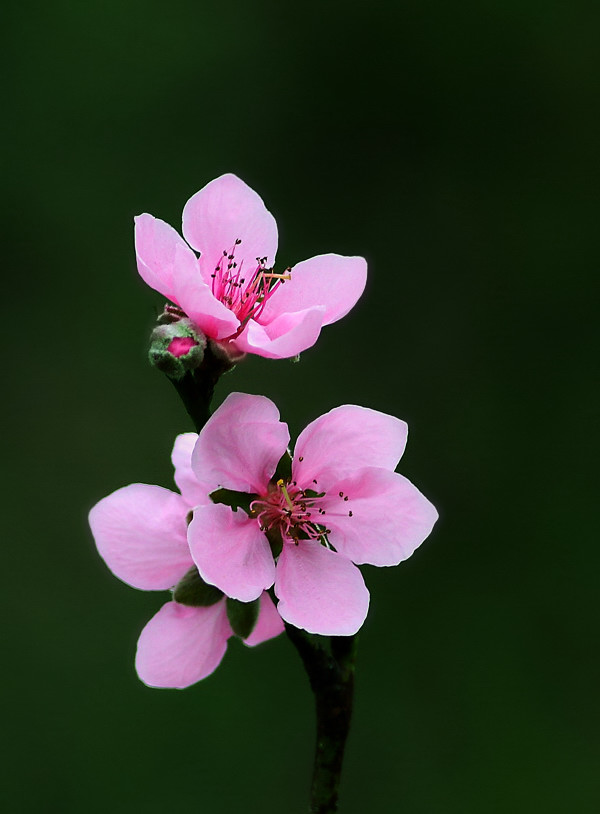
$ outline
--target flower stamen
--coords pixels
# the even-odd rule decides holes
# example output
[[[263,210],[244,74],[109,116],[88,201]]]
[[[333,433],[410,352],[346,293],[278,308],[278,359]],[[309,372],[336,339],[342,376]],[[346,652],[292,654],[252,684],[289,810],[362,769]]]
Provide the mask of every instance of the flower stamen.
[[[257,257],[254,272],[249,276],[242,276],[244,262],[243,259],[238,263],[235,257],[235,251],[241,240],[237,238],[232,248],[223,251],[211,275],[213,295],[239,318],[240,327],[231,338],[238,336],[250,319],[258,320],[262,314],[268,301],[281,284],[291,279],[291,268],[287,268],[284,273],[275,273],[272,268],[266,268],[267,257]]]

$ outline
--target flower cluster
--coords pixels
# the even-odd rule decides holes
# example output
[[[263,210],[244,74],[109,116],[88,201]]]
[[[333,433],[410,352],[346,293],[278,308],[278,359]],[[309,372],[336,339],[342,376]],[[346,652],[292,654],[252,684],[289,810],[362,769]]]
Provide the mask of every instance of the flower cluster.
[[[198,436],[191,432],[177,437],[172,457],[179,494],[154,485],[132,484],[101,500],[90,512],[90,524],[100,553],[115,575],[134,587],[146,590],[174,589],[174,600],[166,604],[148,624],[139,639],[136,666],[141,679],[151,686],[185,687],[209,674],[218,666],[233,630],[228,620],[224,595],[245,604],[260,599],[260,611],[245,644],[255,645],[282,632],[283,621],[321,635],[351,635],[359,630],[367,614],[369,594],[357,564],[395,565],[407,558],[428,535],[438,516],[433,506],[407,479],[393,471],[405,448],[408,428],[404,422],[376,411],[352,405],[340,406],[308,425],[298,438],[293,455],[288,452],[289,432],[273,402],[264,397],[233,392],[209,420]],[[205,594],[210,605],[189,607],[179,602],[177,586],[195,568],[200,582],[219,591]],[[272,586],[278,601],[277,610],[267,592]]]
[[[124,487],[96,503],[88,518],[98,550],[113,574],[139,590],[172,590],[172,597],[145,626],[137,644],[136,669],[143,682],[154,687],[186,687],[214,672],[224,655],[229,638],[235,635],[251,647],[281,634],[285,623],[322,636],[351,636],[359,630],[368,614],[369,594],[358,565],[393,566],[406,559],[427,538],[438,516],[434,507],[409,480],[394,472],[407,444],[407,424],[387,414],[354,405],[339,406],[307,425],[290,451],[290,434],[275,404],[264,396],[231,393],[198,432],[178,435],[172,454],[177,492],[141,482]],[[274,358],[292,356],[314,344],[323,325],[336,321],[352,308],[365,287],[366,263],[362,258],[324,255],[275,273],[276,223],[258,195],[232,174],[209,183],[188,201],[183,212],[183,240],[169,225],[146,214],[136,219],[136,248],[139,272],[146,282],[171,300],[167,316],[181,322],[163,327],[155,349],[167,374],[178,379],[191,369],[179,361],[193,353],[201,360],[208,340],[236,359],[248,352]]]

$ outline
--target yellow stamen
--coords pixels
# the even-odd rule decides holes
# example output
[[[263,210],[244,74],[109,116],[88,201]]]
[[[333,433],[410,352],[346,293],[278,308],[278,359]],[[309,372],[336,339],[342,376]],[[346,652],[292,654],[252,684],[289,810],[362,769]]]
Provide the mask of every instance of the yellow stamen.
[[[268,279],[274,279],[291,280],[291,274],[281,274],[269,272],[270,273],[264,272],[260,272],[260,276],[264,277]]]
[[[277,486],[281,489],[288,504],[291,510],[294,510],[294,505],[291,500],[285,485],[283,479],[279,479],[277,482]]]

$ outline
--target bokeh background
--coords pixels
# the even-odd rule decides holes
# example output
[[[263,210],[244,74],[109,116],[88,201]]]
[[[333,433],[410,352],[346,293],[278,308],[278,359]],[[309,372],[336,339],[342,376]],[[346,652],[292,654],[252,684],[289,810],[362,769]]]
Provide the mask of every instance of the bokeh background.
[[[295,364],[249,359],[219,385],[217,403],[235,389],[274,397],[295,435],[309,420],[343,402],[358,403],[399,415],[410,423],[410,441],[401,469],[438,505],[441,517],[435,532],[410,560],[397,569],[364,568],[373,604],[361,637],[356,705],[341,797],[341,812],[584,814],[600,811],[598,608],[598,447],[593,442],[596,309],[591,286],[597,275],[599,10],[597,3],[521,0],[370,2],[88,1],[5,3],[3,33],[2,257],[4,274],[3,531],[2,757],[4,812],[108,812],[301,812],[305,809],[313,746],[313,702],[297,654],[284,637],[251,652],[235,641],[216,674],[186,692],[149,690],[134,676],[133,657],[138,632],[167,596],[133,591],[111,576],[95,551],[85,520],[92,503],[133,480],[171,486],[170,448],[175,434],[192,428],[170,384],[146,363],[147,338],[161,301],[135,274],[131,217],[145,210],[177,226],[187,197],[222,172],[234,171],[260,193],[280,224],[280,262],[287,264],[327,251],[367,256],[371,280],[359,306]]]

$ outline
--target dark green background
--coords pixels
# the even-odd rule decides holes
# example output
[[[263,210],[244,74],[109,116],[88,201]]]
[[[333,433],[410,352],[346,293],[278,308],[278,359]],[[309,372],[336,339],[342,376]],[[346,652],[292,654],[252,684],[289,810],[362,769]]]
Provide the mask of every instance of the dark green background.
[[[403,814],[590,813],[599,811],[598,618],[597,449],[592,443],[594,351],[598,200],[598,4],[579,2],[320,2],[65,2],[7,3],[3,47],[3,224],[4,450],[2,736],[5,812],[291,812],[304,811],[313,740],[312,701],[297,655],[284,637],[250,652],[234,641],[218,673],[186,692],[154,691],[137,682],[132,663],[137,634],[166,597],[132,590],[112,577],[95,552],[86,523],[87,509],[103,495],[134,480],[171,486],[169,454],[174,435],[191,427],[169,383],[145,363],[146,341],[159,299],[135,274],[131,217],[145,210],[177,226],[185,200],[214,176],[233,170],[258,191],[278,220],[283,265],[327,251],[367,256],[371,270],[367,292],[349,317],[329,328],[298,365],[251,358],[220,384],[219,401],[233,388],[274,397],[294,435],[310,420],[340,403],[355,402],[406,418],[412,433],[401,469],[436,503],[441,517],[434,534],[410,560],[397,569],[364,568],[373,603],[361,639],[355,715],[341,796],[344,814],[400,810]]]

